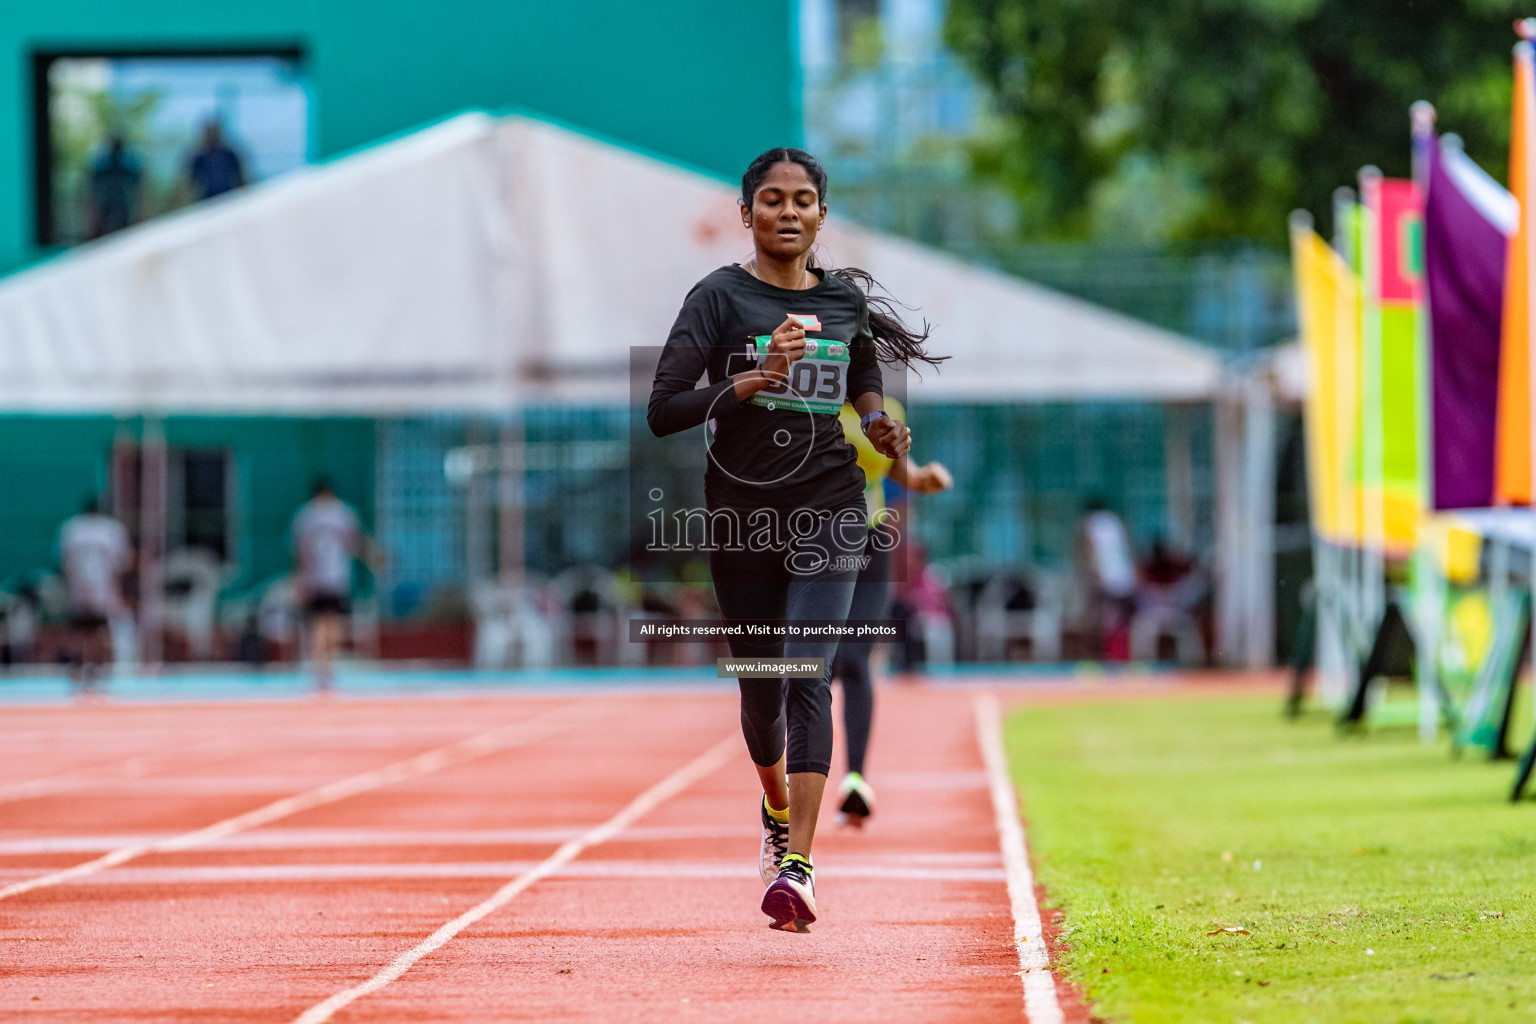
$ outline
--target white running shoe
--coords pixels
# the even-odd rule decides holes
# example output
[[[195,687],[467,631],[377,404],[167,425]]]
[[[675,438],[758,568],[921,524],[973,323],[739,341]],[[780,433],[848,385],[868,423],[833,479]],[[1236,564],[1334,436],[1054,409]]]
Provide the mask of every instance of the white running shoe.
[[[779,930],[802,933],[809,932],[816,919],[815,889],[812,862],[798,854],[787,854],[783,859],[777,876],[765,893],[761,908],[771,919],[770,927]]]
[[[786,854],[789,835],[788,824],[779,822],[768,813],[767,800],[765,795],[760,806],[761,820],[763,831],[760,853],[760,876],[765,887],[771,885],[778,876],[781,862]]]

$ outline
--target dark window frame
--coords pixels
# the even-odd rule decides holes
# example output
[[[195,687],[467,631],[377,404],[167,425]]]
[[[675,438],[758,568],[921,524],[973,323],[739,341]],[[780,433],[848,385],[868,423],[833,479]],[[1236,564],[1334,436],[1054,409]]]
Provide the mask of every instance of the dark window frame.
[[[275,41],[269,45],[249,44],[127,47],[89,44],[36,46],[30,52],[33,226],[33,241],[39,249],[56,249],[66,244],[57,241],[54,217],[53,175],[53,143],[50,110],[49,72],[54,63],[62,59],[144,59],[268,57],[293,61],[302,68],[306,66],[306,53],[302,46],[292,41]]]

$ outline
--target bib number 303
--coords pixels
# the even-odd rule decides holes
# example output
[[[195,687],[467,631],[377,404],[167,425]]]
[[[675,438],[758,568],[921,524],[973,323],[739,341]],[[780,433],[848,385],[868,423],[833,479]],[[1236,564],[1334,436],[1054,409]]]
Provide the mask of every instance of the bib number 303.
[[[776,381],[754,395],[751,403],[772,410],[837,414],[846,400],[849,357],[846,343],[819,339],[807,339],[804,357],[790,364],[788,381]],[[748,348],[748,355],[760,362],[766,357],[771,336],[754,337]]]

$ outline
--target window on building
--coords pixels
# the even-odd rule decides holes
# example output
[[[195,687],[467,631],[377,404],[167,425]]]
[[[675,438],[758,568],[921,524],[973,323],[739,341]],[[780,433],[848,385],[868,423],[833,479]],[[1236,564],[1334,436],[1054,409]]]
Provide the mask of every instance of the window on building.
[[[170,553],[182,548],[206,550],[222,563],[229,563],[235,555],[234,473],[233,458],[229,449],[172,447],[166,452],[165,507],[165,552]],[[110,510],[128,527],[135,544],[139,542],[142,504],[141,480],[142,474],[141,450],[135,445],[120,444],[114,448]]]
[[[177,547],[202,548],[216,555],[222,563],[229,561],[232,553],[230,485],[233,479],[230,452],[222,449],[183,449],[170,451],[168,463],[168,509],[167,530],[168,550]]]
[[[33,53],[36,231],[39,246],[69,245],[96,238],[192,203],[300,166],[309,158],[311,96],[298,50],[251,52],[50,51]]]

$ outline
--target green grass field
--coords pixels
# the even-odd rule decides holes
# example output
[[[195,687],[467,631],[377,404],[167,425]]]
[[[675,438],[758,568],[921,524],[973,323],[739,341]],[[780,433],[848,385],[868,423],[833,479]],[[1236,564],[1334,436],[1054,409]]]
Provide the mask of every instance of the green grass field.
[[[1473,1022],[1536,1021],[1536,803],[1513,806],[1505,799],[1514,768],[1473,756],[1452,762],[1444,744],[1423,747],[1409,729],[1384,730],[1341,740],[1320,713],[1293,723],[1279,718],[1279,699],[1207,698],[1026,708],[1010,718],[1007,738],[1039,880],[1049,890],[1048,906],[1065,911],[1062,967],[1086,992],[1096,1014],[1114,1022]]]

